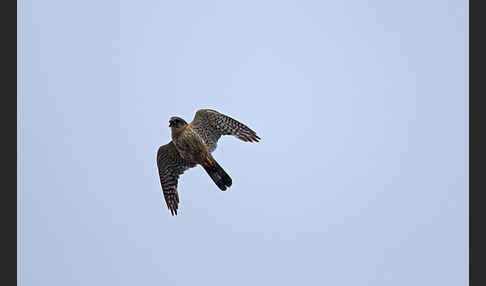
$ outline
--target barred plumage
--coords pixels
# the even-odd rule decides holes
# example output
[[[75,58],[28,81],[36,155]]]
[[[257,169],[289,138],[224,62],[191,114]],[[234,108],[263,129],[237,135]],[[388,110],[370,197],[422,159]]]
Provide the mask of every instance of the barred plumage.
[[[172,215],[177,215],[179,199],[177,188],[179,176],[186,170],[194,167],[198,164],[202,166],[218,187],[223,191],[232,185],[232,179],[216,161],[211,154],[216,148],[217,142],[222,135],[232,135],[246,142],[258,142],[260,139],[255,132],[242,123],[230,117],[213,110],[206,109],[202,109],[197,111],[192,122],[188,125],[182,118],[176,117],[172,117],[169,122],[172,129],[172,141],[165,145],[160,147],[157,154],[157,163],[159,174],[161,184],[167,206],[170,210]]]
[[[207,109],[202,109],[197,111],[193,120],[190,124],[193,129],[201,136],[209,148],[210,152],[212,152],[216,149],[218,141],[222,135],[232,135],[245,142],[258,142],[261,138],[257,136],[255,132],[242,123],[230,117],[213,110]]]
[[[197,166],[195,164],[183,159],[178,153],[173,143],[169,141],[169,143],[160,147],[157,153],[157,164],[159,172],[159,176],[164,196],[167,206],[170,210],[172,215],[177,214],[179,199],[177,188],[179,175],[182,175],[185,170]]]

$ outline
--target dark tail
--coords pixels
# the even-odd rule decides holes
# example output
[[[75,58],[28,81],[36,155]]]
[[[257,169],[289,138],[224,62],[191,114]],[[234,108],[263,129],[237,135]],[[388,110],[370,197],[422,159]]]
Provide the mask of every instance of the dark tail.
[[[232,185],[232,179],[217,162],[216,162],[213,157],[212,160],[206,164],[202,165],[203,167],[212,179],[221,190],[224,191],[229,187]]]

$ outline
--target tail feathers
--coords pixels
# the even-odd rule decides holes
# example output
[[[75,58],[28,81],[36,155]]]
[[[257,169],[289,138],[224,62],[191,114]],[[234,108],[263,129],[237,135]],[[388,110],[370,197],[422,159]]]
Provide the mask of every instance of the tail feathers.
[[[232,179],[217,162],[213,159],[211,163],[213,163],[211,165],[207,164],[203,165],[203,167],[218,187],[223,191],[224,191],[229,187],[232,185]]]

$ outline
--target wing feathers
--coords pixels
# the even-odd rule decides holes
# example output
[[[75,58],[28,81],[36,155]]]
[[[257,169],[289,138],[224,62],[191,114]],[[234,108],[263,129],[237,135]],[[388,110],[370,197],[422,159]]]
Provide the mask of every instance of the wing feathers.
[[[195,165],[186,161],[180,156],[172,142],[160,147],[157,154],[157,164],[159,172],[159,176],[165,200],[168,208],[171,212],[172,215],[177,215],[179,199],[177,188],[179,176],[183,174],[184,171],[195,166]]]
[[[202,109],[197,111],[191,125],[205,141],[212,152],[216,147],[217,142],[222,135],[232,135],[245,142],[258,142],[261,138],[252,130],[244,124],[226,115],[220,113],[214,110],[206,109]]]

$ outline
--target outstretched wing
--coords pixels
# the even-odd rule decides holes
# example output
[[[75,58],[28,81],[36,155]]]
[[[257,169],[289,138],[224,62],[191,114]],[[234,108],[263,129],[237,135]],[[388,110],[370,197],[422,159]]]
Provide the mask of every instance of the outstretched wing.
[[[157,153],[157,163],[161,185],[167,206],[170,210],[172,215],[177,214],[179,199],[177,188],[179,176],[183,174],[184,171],[195,166],[195,165],[185,160],[180,156],[172,142],[160,147]]]
[[[207,109],[202,109],[197,111],[193,120],[191,123],[192,128],[201,136],[209,148],[210,152],[213,152],[216,148],[217,142],[222,135],[232,135],[245,142],[258,142],[261,138],[257,136],[255,132],[242,123],[230,117],[213,110]]]

